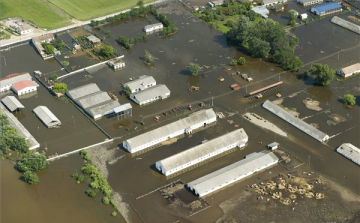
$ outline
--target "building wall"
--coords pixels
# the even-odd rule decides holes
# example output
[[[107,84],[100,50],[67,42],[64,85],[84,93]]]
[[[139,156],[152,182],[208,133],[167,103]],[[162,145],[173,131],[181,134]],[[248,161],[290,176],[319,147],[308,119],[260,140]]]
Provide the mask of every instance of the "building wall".
[[[169,97],[170,96],[170,92],[169,94],[161,95],[157,96],[153,98],[147,99],[149,100],[141,101],[137,100],[134,96],[135,95],[130,95],[130,98],[135,102],[140,105],[144,105],[152,102],[158,100],[164,99]]]
[[[37,87],[35,86],[33,87],[27,87],[19,91],[15,90],[17,89],[12,88],[13,91],[18,95],[22,95],[33,92],[37,90]]]
[[[315,8],[311,8],[311,12],[312,12],[317,15],[322,16],[323,16],[339,12],[343,11],[342,10],[341,6],[340,8],[338,8],[330,10],[320,12]]]
[[[11,85],[7,85],[5,86],[1,86],[0,91],[1,92],[7,91],[11,89]]]
[[[323,0],[316,0],[309,2],[304,2],[303,0],[299,0],[298,3],[304,6],[310,6],[311,5],[323,3]]]
[[[360,70],[356,70],[358,71],[353,71],[355,72],[345,74],[342,70],[341,73],[341,75],[346,78],[347,77],[349,77],[356,73],[360,73]]]

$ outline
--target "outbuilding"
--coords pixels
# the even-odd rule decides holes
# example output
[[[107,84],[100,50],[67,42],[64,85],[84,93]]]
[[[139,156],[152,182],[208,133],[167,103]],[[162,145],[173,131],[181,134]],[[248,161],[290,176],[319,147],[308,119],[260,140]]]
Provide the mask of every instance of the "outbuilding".
[[[131,94],[130,95],[129,97],[135,102],[141,106],[141,105],[145,105],[153,102],[158,100],[162,100],[167,98],[170,97],[170,91],[167,87],[166,85],[160,84],[135,93]]]
[[[360,63],[357,63],[343,68],[342,69],[337,71],[337,74],[346,78],[358,73],[360,73]]]
[[[34,81],[30,80],[23,80],[15,83],[11,86],[11,88],[14,92],[16,94],[20,96],[21,95],[27,94],[32,92],[36,91],[38,86]]]
[[[307,13],[303,13],[301,14],[300,15],[300,19],[302,20],[306,20],[308,17]]]
[[[279,148],[279,143],[275,142],[272,143],[267,145],[267,148],[271,150],[275,150]]]
[[[20,101],[19,101],[13,96],[7,96],[0,101],[12,112],[16,111],[17,110],[25,108],[24,105],[21,104]]]
[[[62,124],[58,118],[45,106],[37,106],[33,111],[40,120],[49,128],[53,128],[60,127],[61,123]]]
[[[128,82],[123,85],[124,88],[128,87],[131,91],[131,93],[135,93],[145,89],[156,85],[156,80],[151,76],[143,75],[138,78],[138,79]]]
[[[124,141],[123,142],[123,147],[131,153],[136,153],[142,151],[144,151],[165,141],[185,134],[192,134],[193,130],[208,126],[209,125],[216,122],[217,118],[215,112],[211,109],[206,109],[194,113],[185,118],[179,120],[158,128],[147,132]]]
[[[336,151],[344,156],[358,165],[360,165],[360,149],[349,143],[345,143],[338,147]]]
[[[326,3],[321,5],[315,6],[314,5],[311,9],[311,12],[319,16],[323,16],[331,14],[338,13],[342,11],[342,6],[337,2],[329,2],[331,3]]]
[[[85,38],[90,42],[94,44],[98,44],[101,43],[101,40],[97,37],[93,35],[91,35]]]
[[[146,34],[149,34],[155,32],[161,31],[163,28],[163,24],[161,23],[155,23],[157,24],[146,25],[144,28],[144,32],[145,30]]]
[[[308,6],[312,5],[319,4],[323,3],[323,0],[297,0],[297,3],[304,6]]]
[[[268,18],[268,14],[270,13],[268,9],[263,5],[264,6],[257,6],[252,8],[251,10],[258,14],[260,14],[263,18],[267,19]]]
[[[107,63],[109,66],[115,70],[117,70],[125,68],[125,62],[123,61],[124,55],[121,56],[116,58],[110,59]]]
[[[225,167],[202,177],[191,182],[187,183],[187,187],[196,195],[200,197],[203,197],[218,190],[236,182],[264,169],[268,168],[276,164],[279,160],[275,154],[267,151],[261,152],[255,152],[248,155],[242,160]]]
[[[166,176],[172,175],[181,172],[192,167],[208,160],[211,160],[215,157],[225,153],[230,150],[237,147],[241,148],[246,146],[245,145],[248,140],[248,137],[244,129],[238,129],[231,132],[221,136],[213,139],[194,147],[169,157],[159,161],[155,163],[156,168],[163,174]]]

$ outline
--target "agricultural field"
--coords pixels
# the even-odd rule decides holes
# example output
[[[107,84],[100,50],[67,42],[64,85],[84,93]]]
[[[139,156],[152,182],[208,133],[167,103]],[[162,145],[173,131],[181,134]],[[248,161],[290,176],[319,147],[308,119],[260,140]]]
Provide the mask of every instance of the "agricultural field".
[[[73,17],[79,20],[87,20],[99,17],[127,9],[131,8],[136,6],[137,0],[94,0],[90,1],[86,0],[75,0],[77,1],[69,0],[47,0],[51,3],[55,5]],[[144,4],[155,1],[153,0],[144,0]]]
[[[13,17],[16,17],[24,19],[42,28],[53,29],[65,26],[71,24],[70,17],[64,12],[60,9],[53,5],[49,1],[43,0],[0,0],[0,7],[1,11],[0,16],[0,20]]]

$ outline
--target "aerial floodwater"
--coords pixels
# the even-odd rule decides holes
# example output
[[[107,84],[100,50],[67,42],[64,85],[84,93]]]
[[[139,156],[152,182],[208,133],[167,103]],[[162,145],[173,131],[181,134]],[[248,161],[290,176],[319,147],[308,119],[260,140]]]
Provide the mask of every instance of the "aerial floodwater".
[[[234,1],[166,1],[158,1],[151,7],[138,3],[139,7],[104,20],[54,32],[54,40],[40,44],[44,52],[51,48],[56,48],[49,59],[43,59],[39,49],[30,39],[0,48],[0,100],[6,112],[0,111],[0,222],[9,223],[26,222],[49,223],[75,222],[80,223],[116,222],[127,223],[171,222],[175,223],[306,222],[360,222],[360,54],[359,35],[330,21],[333,15],[320,17],[313,14],[310,6],[303,6],[296,2],[285,3],[284,7],[266,6],[269,11],[267,20],[251,10],[251,4]],[[235,29],[239,25],[236,21],[244,17],[250,18],[242,28],[274,19],[286,38],[284,49],[290,48],[286,39],[296,41],[290,53],[281,58],[296,56],[304,63],[293,73],[277,60],[279,52],[273,52],[265,36],[275,34],[264,28],[263,40],[253,37],[241,46],[231,41],[226,31]],[[358,4],[351,4],[351,11],[342,3],[337,16],[359,26]],[[20,84],[29,83],[19,79],[23,72],[29,73],[36,86],[34,90],[20,95],[13,85],[19,80]],[[39,144],[38,148],[28,151],[26,140],[19,137],[21,129],[26,129]],[[258,51],[269,48],[268,56],[255,56],[251,50],[257,43]],[[352,65],[353,74],[346,78],[338,75]],[[290,10],[309,15],[307,20],[292,16]],[[45,105],[50,112],[34,113],[34,108]],[[162,27],[145,35],[144,30],[154,24]],[[234,130],[241,130],[243,141],[232,138]],[[156,86],[165,86],[171,92],[166,96],[161,89]],[[325,85],[320,76],[333,75]],[[47,127],[57,119],[62,123],[52,128]],[[13,84],[6,90],[5,82]],[[7,122],[17,119],[20,124]],[[111,4],[102,0],[99,4]],[[312,71],[319,65],[321,70]],[[244,34],[239,31],[237,38]]]

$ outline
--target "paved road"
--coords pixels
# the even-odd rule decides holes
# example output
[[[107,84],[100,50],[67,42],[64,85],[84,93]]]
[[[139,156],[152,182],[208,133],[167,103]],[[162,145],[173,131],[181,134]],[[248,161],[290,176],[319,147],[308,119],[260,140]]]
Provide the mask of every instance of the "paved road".
[[[8,40],[1,40],[0,43],[0,47],[4,47],[13,44],[29,40],[34,37],[46,34],[47,33],[55,33],[59,32],[78,27],[88,24],[90,24],[91,20],[87,20],[88,21],[79,21],[74,24],[60,28],[52,30],[45,32],[32,33],[25,35],[16,36],[12,36],[12,38]],[[93,19],[92,20],[99,21],[115,15],[129,11],[131,10],[129,9],[114,13],[104,16]],[[158,0],[151,3],[146,4],[146,6],[152,4],[157,4],[169,1],[170,0]]]

